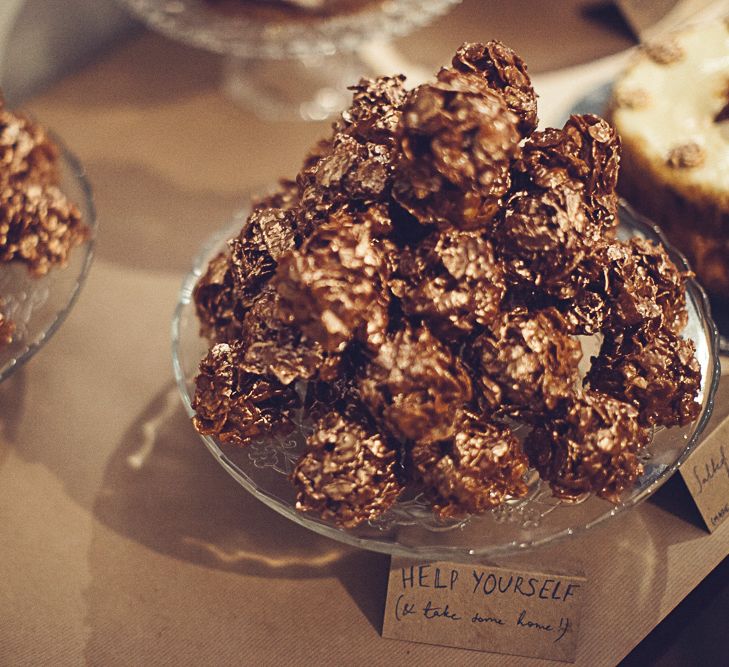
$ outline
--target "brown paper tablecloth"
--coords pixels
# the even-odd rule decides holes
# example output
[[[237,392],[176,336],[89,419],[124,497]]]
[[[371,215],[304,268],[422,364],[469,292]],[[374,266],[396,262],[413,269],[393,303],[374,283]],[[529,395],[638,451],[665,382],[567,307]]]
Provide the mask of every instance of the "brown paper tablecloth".
[[[169,324],[180,281],[198,247],[211,232],[227,222],[246,190],[263,187],[282,174],[293,174],[306,147],[324,130],[324,125],[265,124],[231,105],[217,92],[218,59],[148,34],[63,82],[28,106],[33,113],[54,129],[80,157],[95,188],[100,221],[97,256],[87,284],[67,322],[39,355],[0,388],[0,665],[248,664],[265,665],[517,664],[515,658],[385,640],[379,636],[388,557],[340,546],[288,522],[246,494],[208,454],[185,417],[171,377]],[[647,634],[729,551],[729,523],[709,537],[676,476],[655,499],[577,539],[522,556],[521,561],[547,567],[580,564],[591,581],[577,662],[586,665],[612,665]],[[724,387],[720,412],[729,412],[729,387]]]

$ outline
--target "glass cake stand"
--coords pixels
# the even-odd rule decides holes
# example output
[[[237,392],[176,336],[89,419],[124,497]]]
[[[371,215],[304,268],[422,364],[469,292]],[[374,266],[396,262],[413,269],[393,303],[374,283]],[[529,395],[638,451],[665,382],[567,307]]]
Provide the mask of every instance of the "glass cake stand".
[[[410,32],[444,13],[462,0],[372,0],[362,3],[361,9],[335,15],[273,22],[247,17],[242,9],[238,14],[223,13],[203,0],[120,0],[123,4],[152,28],[173,38],[226,56],[223,74],[223,88],[229,97],[266,119],[288,119],[321,120],[338,113],[349,105],[351,95],[346,89],[368,73],[368,68],[355,52],[375,40],[381,42]],[[257,0],[263,6],[272,0]]]
[[[90,237],[81,245],[72,249],[65,267],[54,266],[45,276],[34,278],[23,264],[14,262],[0,265],[0,307],[4,316],[13,321],[16,327],[12,342],[0,348],[0,381],[4,380],[44,346],[63,322],[73,306],[85,280],[92,261],[97,225],[96,215],[91,188],[81,164],[62,144],[56,136],[52,138],[61,151],[59,163],[61,175],[60,188],[69,199],[79,207],[83,220],[91,230]]]
[[[499,556],[538,546],[582,532],[636,505],[647,498],[669,479],[694,448],[710,416],[720,373],[717,348],[718,338],[705,293],[693,279],[687,285],[688,324],[683,334],[695,342],[702,375],[700,399],[702,409],[696,421],[684,427],[655,429],[650,447],[644,454],[644,474],[633,489],[624,493],[619,504],[615,505],[592,495],[578,502],[566,502],[553,497],[548,485],[542,483],[535,471],[528,472],[529,494],[524,498],[512,500],[493,510],[461,520],[442,521],[437,519],[420,496],[405,497],[379,519],[349,530],[295,511],[294,489],[288,478],[303,449],[305,436],[300,430],[284,439],[270,438],[244,448],[223,446],[213,437],[201,436],[206,446],[222,466],[247,490],[264,503],[289,519],[318,533],[357,547],[385,553],[427,558],[460,559]],[[212,237],[196,259],[192,271],[185,277],[172,324],[172,347],[174,372],[185,408],[192,417],[191,401],[198,364],[209,348],[208,342],[200,337],[192,296],[193,289],[209,260],[225,246],[225,241],[238,233],[248,213],[243,210],[230,225]],[[662,243],[678,267],[686,267],[685,259],[666,242],[659,229],[625,205],[621,205],[619,234],[621,238],[640,236]]]

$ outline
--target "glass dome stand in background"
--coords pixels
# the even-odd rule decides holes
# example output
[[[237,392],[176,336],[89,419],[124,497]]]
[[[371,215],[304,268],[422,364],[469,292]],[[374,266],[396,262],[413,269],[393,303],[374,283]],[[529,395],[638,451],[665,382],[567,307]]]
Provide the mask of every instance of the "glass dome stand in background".
[[[350,103],[351,94],[346,88],[365,76],[405,71],[412,83],[418,83],[421,76],[417,69],[402,60],[389,41],[429,23],[461,0],[373,0],[357,12],[298,21],[265,22],[247,18],[244,12],[234,15],[219,12],[202,0],[119,0],[130,10],[152,28],[172,38],[226,56],[222,73],[222,89],[231,100],[266,120],[323,120],[337,114]]]
[[[351,104],[352,92],[347,88],[363,78],[384,74],[405,73],[410,86],[418,85],[428,78],[427,72],[416,65],[404,60],[390,42],[374,40],[352,52],[329,55],[305,55],[295,59],[256,59],[227,56],[224,62],[222,84],[225,94],[239,106],[253,110],[258,116],[266,120],[324,120],[337,115]]]
[[[309,55],[294,59],[255,59],[226,56],[223,67],[222,86],[227,97],[241,107],[249,109],[265,120],[324,120],[338,113],[350,103],[352,93],[346,89],[363,76],[368,76],[370,71],[354,52],[332,56]]]

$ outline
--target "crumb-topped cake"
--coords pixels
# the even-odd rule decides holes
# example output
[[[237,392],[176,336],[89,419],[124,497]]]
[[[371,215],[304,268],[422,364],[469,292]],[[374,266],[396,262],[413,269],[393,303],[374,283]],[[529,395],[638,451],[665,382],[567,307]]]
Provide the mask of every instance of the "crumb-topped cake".
[[[406,489],[423,494],[439,518],[482,512],[528,493],[525,474],[532,466],[558,497],[575,500],[590,492],[616,503],[642,474],[641,456],[654,426],[686,425],[698,416],[701,375],[692,342],[680,336],[687,320],[683,275],[663,248],[648,241],[616,239],[619,138],[608,122],[595,115],[572,115],[563,127],[537,131],[537,99],[522,59],[497,41],[463,45],[433,80],[408,91],[401,76],[364,80],[354,87],[353,101],[327,137],[312,148],[295,179],[282,182],[278,191],[256,203],[246,223],[197,283],[194,296],[202,333],[211,344],[200,366],[193,403],[195,428],[235,447],[298,431],[309,436],[291,476],[298,508],[349,528],[383,515]],[[600,334],[604,340],[590,376],[580,382],[581,334]]]
[[[611,104],[611,119],[621,137],[623,150],[619,190],[637,208],[662,226],[673,243],[686,254],[699,279],[710,292],[726,297],[729,292],[729,26],[726,21],[716,21],[710,24],[690,28],[643,47],[616,83]]]

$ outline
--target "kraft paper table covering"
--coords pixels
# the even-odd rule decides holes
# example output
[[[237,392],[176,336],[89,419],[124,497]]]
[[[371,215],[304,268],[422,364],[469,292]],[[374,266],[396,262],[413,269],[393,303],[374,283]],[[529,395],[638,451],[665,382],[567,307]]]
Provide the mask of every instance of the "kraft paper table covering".
[[[185,416],[171,377],[169,322],[181,280],[202,240],[229,219],[245,191],[266,185],[280,175],[293,174],[306,148],[326,125],[266,124],[226,102],[216,89],[218,58],[145,34],[29,103],[29,110],[55,130],[80,157],[95,188],[100,224],[97,257],[84,291],[65,325],[35,359],[0,387],[0,664],[143,664],[374,665],[387,664],[532,665],[540,661],[384,640],[379,635],[388,557],[344,547],[292,524],[246,494],[207,453]],[[729,522],[708,537],[677,475],[657,498],[575,539],[510,560],[530,566],[583,569],[590,581],[577,664],[613,664],[627,653],[729,552]],[[571,104],[561,85],[569,80],[574,100],[618,66],[619,57],[591,68],[550,74],[539,81],[544,120],[557,119]],[[729,384],[723,383],[717,415],[729,413]]]

